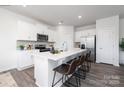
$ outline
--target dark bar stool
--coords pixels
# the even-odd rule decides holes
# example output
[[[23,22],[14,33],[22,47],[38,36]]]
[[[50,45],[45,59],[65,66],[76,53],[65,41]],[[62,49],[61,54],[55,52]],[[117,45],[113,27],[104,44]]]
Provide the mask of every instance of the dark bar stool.
[[[83,79],[83,81],[86,77],[87,65],[83,65],[85,61],[86,57],[85,59],[86,55],[85,53],[81,53],[83,54],[74,59],[76,60],[77,58],[77,68],[74,74],[77,78],[78,76],[79,82],[79,87],[81,84],[80,83],[80,79]],[[73,61],[69,61],[69,62],[66,63],[69,64]],[[80,74],[80,72],[81,72],[81,73]]]
[[[86,67],[83,67],[83,63],[85,62],[85,58],[84,54],[82,54],[77,64],[78,70],[76,71],[80,71],[80,70],[84,72],[86,71],[86,69],[85,71]]]
[[[77,86],[78,88],[78,80],[76,76],[75,77],[75,78],[77,85],[75,85],[69,82],[69,79],[71,79],[67,76],[72,75],[71,77],[75,76],[73,75],[75,72],[77,65],[77,61],[79,61],[74,59],[71,63],[72,64],[63,64],[53,69],[54,73],[53,82],[52,83],[52,87],[54,87],[59,81],[60,83],[61,79],[63,84],[63,79],[65,75],[65,81],[67,77],[67,79],[68,83],[74,86]],[[61,75],[62,73],[62,78],[61,78],[55,83],[54,83],[56,75],[56,72],[60,73]]]
[[[83,66],[83,64],[85,61],[85,55],[83,53],[80,57],[78,62],[77,63],[77,68],[76,73],[74,73],[77,78],[78,76],[79,80],[79,86],[81,86],[80,79],[83,79],[83,81],[86,77],[86,68],[87,67]],[[82,72],[84,73],[79,73]]]
[[[86,67],[86,71],[89,72],[91,67],[91,63],[92,61],[90,59],[91,51],[89,49],[88,52],[86,54],[85,61],[83,65],[84,66]]]

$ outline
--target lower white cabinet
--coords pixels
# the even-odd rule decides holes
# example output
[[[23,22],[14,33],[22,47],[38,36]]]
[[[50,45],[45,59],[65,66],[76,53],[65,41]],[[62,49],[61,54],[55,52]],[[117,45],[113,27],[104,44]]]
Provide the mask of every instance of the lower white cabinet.
[[[28,50],[22,50],[24,51],[18,50],[17,53],[18,53],[17,62],[17,69],[20,70],[24,70],[25,69],[33,66],[33,56],[31,55],[32,51]]]

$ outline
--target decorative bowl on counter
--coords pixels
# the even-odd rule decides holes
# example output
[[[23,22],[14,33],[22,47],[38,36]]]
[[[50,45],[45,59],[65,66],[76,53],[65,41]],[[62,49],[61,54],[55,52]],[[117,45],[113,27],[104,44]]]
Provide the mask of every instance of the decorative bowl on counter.
[[[61,52],[58,50],[53,50],[51,51],[50,52],[50,53],[55,54],[59,54]]]

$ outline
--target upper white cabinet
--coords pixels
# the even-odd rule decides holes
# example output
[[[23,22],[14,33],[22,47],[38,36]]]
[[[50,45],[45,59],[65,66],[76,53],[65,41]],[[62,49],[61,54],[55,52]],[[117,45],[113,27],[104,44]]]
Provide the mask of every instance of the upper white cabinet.
[[[75,34],[75,42],[80,42],[81,38],[81,31],[76,31]]]
[[[36,41],[36,29],[35,24],[24,21],[19,20],[17,24],[18,28],[17,26],[17,40],[31,40]]]
[[[47,26],[46,26],[42,24],[36,24],[36,33],[48,35]]]
[[[48,35],[49,37],[48,38],[48,42],[55,42],[56,32],[54,30],[50,29],[49,29],[47,25],[41,24],[39,23],[35,24],[28,22],[20,20],[18,22],[18,26],[17,30],[18,28],[17,35],[17,40],[24,40],[37,41],[37,33],[40,34]]]
[[[96,35],[96,29],[94,27],[93,29],[89,29],[82,31],[82,34],[80,35],[85,36],[91,36]]]
[[[55,42],[55,38],[56,34],[55,36],[55,31],[54,31],[50,29],[48,29],[48,37],[49,35],[48,40],[50,42]]]
[[[36,32],[40,34],[48,35],[48,42],[55,42],[55,31],[51,29],[49,29],[49,27],[42,24],[37,24],[36,27],[37,31]]]
[[[96,35],[96,29],[94,28],[90,29],[89,29],[78,31],[75,32],[75,42],[80,42],[81,41],[81,37],[84,37]]]
[[[40,34],[43,34],[44,33],[43,26],[40,24],[36,24],[36,32]]]
[[[49,31],[48,27],[45,25],[38,23],[39,24],[35,24],[28,22],[20,20],[19,20],[17,24],[18,24],[17,30],[18,28],[17,35],[17,40],[25,40],[36,41],[37,39],[37,33],[47,35],[49,35],[50,40],[49,41],[53,42],[54,40],[54,32],[51,30]]]

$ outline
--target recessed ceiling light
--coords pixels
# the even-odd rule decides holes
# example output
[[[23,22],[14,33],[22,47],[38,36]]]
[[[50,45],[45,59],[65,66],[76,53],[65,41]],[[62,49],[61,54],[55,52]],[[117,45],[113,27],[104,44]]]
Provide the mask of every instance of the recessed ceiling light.
[[[79,19],[83,18],[81,17],[83,16],[78,16]]]
[[[63,21],[61,21],[58,23],[59,25],[63,24]]]

